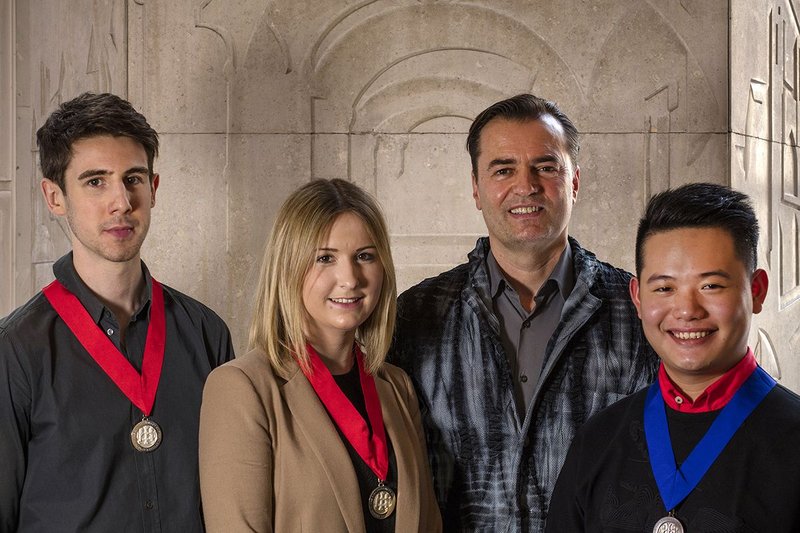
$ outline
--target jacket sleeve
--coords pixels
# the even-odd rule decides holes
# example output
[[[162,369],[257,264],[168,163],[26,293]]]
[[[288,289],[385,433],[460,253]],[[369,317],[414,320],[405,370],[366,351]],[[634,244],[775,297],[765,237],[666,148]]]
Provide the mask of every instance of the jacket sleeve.
[[[410,414],[416,434],[412,436],[415,440],[416,448],[421,452],[418,460],[420,467],[420,526],[419,532],[437,533],[442,531],[442,520],[438,505],[433,490],[431,470],[427,458],[426,440],[422,424],[418,401],[411,381],[405,372],[402,372],[404,398]]]
[[[0,532],[16,531],[19,517],[20,498],[27,468],[27,446],[30,436],[30,415],[31,395],[29,381],[22,368],[17,351],[12,342],[4,332],[0,329]]]
[[[578,476],[582,438],[580,432],[572,442],[564,464],[557,479],[550,503],[546,521],[545,533],[580,533],[584,531],[583,508],[578,490]]]
[[[200,417],[199,452],[200,486],[207,532],[248,532],[271,533],[273,529],[273,511],[274,505],[272,439],[264,406],[249,377],[239,368],[228,364],[212,371],[205,385]]]

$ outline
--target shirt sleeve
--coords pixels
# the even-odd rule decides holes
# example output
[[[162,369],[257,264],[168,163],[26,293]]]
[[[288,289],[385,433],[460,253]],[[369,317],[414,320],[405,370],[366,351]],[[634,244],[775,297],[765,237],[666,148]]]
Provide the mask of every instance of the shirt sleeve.
[[[269,533],[273,531],[272,517],[274,504],[272,447],[267,417],[262,403],[249,377],[239,368],[228,365],[214,370],[207,380],[204,390],[200,418],[199,457],[201,495],[207,531],[211,533],[231,531]]]
[[[0,330],[0,531],[16,531],[19,515],[20,498],[25,477],[26,469],[27,444],[30,437],[30,408],[31,396],[29,382],[20,363],[19,355],[8,335]]]

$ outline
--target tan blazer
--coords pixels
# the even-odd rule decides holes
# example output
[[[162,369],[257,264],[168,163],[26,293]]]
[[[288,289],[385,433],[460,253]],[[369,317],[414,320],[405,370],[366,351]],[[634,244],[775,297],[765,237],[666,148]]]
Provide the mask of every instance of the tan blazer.
[[[206,383],[201,410],[199,451],[201,494],[206,525],[208,532],[365,532],[365,527],[357,478],[349,455],[326,411],[298,366],[288,380],[275,376],[264,352],[254,350],[212,371]],[[417,400],[407,374],[387,363],[375,379],[387,433],[396,454],[398,482],[396,516],[396,533],[441,531],[441,521],[433,492]]]

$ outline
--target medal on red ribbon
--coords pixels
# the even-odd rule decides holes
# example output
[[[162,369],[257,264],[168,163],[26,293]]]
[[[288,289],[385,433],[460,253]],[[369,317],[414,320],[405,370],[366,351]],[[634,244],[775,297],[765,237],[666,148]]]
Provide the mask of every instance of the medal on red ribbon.
[[[390,516],[396,507],[397,498],[395,492],[385,482],[389,467],[388,448],[381,408],[373,376],[364,370],[363,357],[358,345],[354,345],[354,352],[367,413],[372,432],[366,422],[336,383],[333,377],[310,343],[307,347],[312,370],[304,373],[321,401],[344,436],[377,477],[378,485],[369,496],[368,507],[372,516],[378,519],[384,519]]]
[[[92,319],[77,297],[56,280],[43,289],[43,293],[58,314],[89,354],[120,390],[143,414],[142,420],[135,425],[131,432],[131,441],[134,448],[142,452],[152,452],[161,444],[163,436],[161,428],[149,418],[154,402],[163,364],[165,345],[165,319],[163,289],[156,280],[152,278],[152,289],[150,319],[146,338],[141,375],[130,363]]]

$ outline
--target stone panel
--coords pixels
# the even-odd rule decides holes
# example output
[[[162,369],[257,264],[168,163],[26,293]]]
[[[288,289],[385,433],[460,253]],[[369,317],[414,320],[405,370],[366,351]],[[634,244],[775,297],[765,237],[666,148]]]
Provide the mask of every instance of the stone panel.
[[[0,189],[0,316],[6,316],[15,306],[13,300],[14,291],[13,290],[13,251],[12,196],[10,192]]]
[[[732,4],[732,32],[747,38],[733,41],[731,60],[738,75],[731,80],[732,116],[731,184],[752,196],[763,229],[759,244],[759,263],[770,275],[770,287],[763,312],[756,317],[751,342],[762,365],[783,382],[796,389],[800,380],[800,366],[794,356],[800,347],[800,177],[797,160],[800,96],[798,92],[800,48],[797,43],[800,33],[796,2],[785,0],[765,0],[753,3],[737,1]]]
[[[264,247],[279,207],[292,191],[309,179],[310,169],[310,135],[291,135],[263,134],[259,135],[232,135],[229,148],[228,189],[228,235],[227,242],[228,293],[220,308],[235,336],[238,348],[245,346],[259,270],[262,260]],[[223,257],[220,250],[217,257]]]
[[[227,184],[225,180],[225,138],[221,135],[190,135],[162,134],[160,156],[154,167],[160,175],[160,185],[156,194],[156,205],[153,210],[150,231],[142,251],[142,256],[157,279],[184,292],[214,308],[222,316],[228,309],[219,306],[228,300],[226,241],[228,237],[227,218]]]
[[[727,137],[723,134],[637,134],[587,134],[582,137],[581,180],[577,203],[573,211],[570,233],[602,259],[632,272],[634,268],[636,228],[647,201],[651,195],[664,189],[695,181],[727,182],[726,156],[727,152]],[[653,135],[667,148],[667,153],[657,158],[653,154]]]

